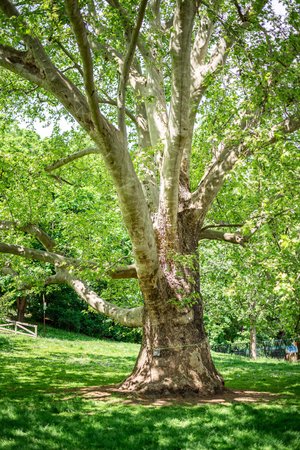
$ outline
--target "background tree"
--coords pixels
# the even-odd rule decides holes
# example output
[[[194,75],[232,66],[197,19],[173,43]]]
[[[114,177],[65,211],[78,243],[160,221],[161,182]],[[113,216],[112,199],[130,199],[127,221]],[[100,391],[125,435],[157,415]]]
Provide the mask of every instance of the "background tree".
[[[281,335],[285,340],[294,339],[299,335],[299,283],[297,279],[297,265],[285,265],[287,257],[293,258],[286,250],[274,255],[274,243],[269,240],[264,241],[265,236],[259,236],[246,251],[232,251],[227,247],[225,252],[220,250],[220,245],[205,245],[202,260],[202,294],[204,298],[207,329],[212,343],[218,347],[219,345],[234,344],[247,348],[253,358],[258,355],[257,346],[261,346],[263,341],[269,342],[278,339]],[[262,241],[264,245],[260,249]]]
[[[273,338],[284,332],[286,338],[295,338],[299,333],[299,282],[297,268],[299,264],[299,190],[294,188],[297,184],[299,175],[298,148],[287,142],[283,148],[281,142],[273,147],[273,158],[268,158],[267,148],[258,149],[247,162],[239,164],[231,178],[225,182],[224,187],[211,211],[215,219],[221,221],[225,214],[227,223],[241,223],[241,232],[246,234],[253,230],[251,242],[244,248],[221,247],[221,244],[203,242],[200,247],[202,280],[202,292],[206,305],[207,326],[214,343],[241,341],[249,342],[250,324],[252,318],[253,337],[257,328],[259,340]],[[249,218],[242,224],[245,217]]]
[[[30,94],[26,107],[33,112],[44,101],[51,106],[48,115],[61,105],[75,120],[93,143],[47,165],[46,172],[56,174],[67,164],[91,154],[101,154],[116,190],[121,213],[131,242],[134,265],[114,270],[114,277],[137,277],[145,306],[127,310],[116,307],[98,296],[79,275],[85,264],[60,249],[58,244],[36,223],[25,224],[4,221],[2,229],[16,229],[38,239],[45,250],[4,243],[0,243],[0,251],[49,264],[56,269],[49,281],[67,283],[84,299],[99,311],[129,326],[143,325],[143,344],[134,370],[122,387],[147,391],[188,391],[209,393],[221,390],[223,383],[212,362],[204,329],[197,254],[199,240],[212,239],[241,245],[248,241],[264,220],[260,219],[244,236],[240,233],[240,224],[208,221],[216,198],[229,174],[240,160],[249,161],[258,148],[267,148],[270,158],[272,146],[289,138],[293,146],[293,134],[299,129],[299,69],[298,64],[299,44],[297,3],[287,2],[285,18],[275,15],[270,1],[254,1],[249,4],[227,1],[198,3],[194,0],[123,2],[116,0],[88,1],[81,5],[77,1],[25,3],[1,0],[2,39],[0,65],[14,75],[8,81],[4,78],[5,90],[12,92],[7,107],[22,92]],[[193,134],[197,123],[206,139],[203,147],[193,146]],[[193,153],[199,163],[193,175]]]

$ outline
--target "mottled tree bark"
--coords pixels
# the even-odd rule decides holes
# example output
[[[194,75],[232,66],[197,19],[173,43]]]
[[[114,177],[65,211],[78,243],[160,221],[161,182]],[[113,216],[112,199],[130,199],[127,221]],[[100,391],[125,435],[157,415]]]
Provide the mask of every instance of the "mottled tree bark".
[[[120,386],[125,389],[159,394],[168,393],[199,393],[203,395],[221,392],[224,384],[222,378],[216,369],[212,360],[208,340],[204,329],[202,300],[200,292],[200,282],[197,252],[197,223],[193,223],[191,215],[189,213],[178,216],[178,234],[175,242],[169,242],[164,229],[157,228],[157,237],[159,260],[159,269],[152,287],[146,286],[141,286],[145,301],[143,323],[143,340],[139,356],[132,374]],[[185,226],[188,219],[190,227]]]
[[[163,285],[153,292],[154,297],[144,309],[143,332],[143,341],[135,367],[131,375],[121,384],[121,388],[152,394],[167,394],[171,393],[184,394],[196,393],[203,395],[221,392],[223,388],[223,379],[217,371],[211,358],[209,344],[204,330],[202,304],[200,294],[193,297],[193,305],[180,306],[180,300],[170,296],[169,290]],[[155,301],[159,297],[159,302]]]

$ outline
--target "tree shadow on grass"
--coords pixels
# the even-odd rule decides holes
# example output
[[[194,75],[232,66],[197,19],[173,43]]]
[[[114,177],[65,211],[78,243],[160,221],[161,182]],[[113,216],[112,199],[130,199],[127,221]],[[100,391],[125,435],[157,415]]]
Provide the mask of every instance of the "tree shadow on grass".
[[[43,447],[47,450],[123,449],[227,449],[292,450],[300,448],[299,425],[300,421],[299,410],[290,401],[294,398],[273,400],[273,395],[258,402],[260,394],[246,393],[255,403],[245,403],[245,393],[234,392],[232,400],[224,397],[216,403],[215,399],[200,403],[183,400],[179,403],[162,401],[156,403],[126,396],[121,401],[119,393],[112,393],[101,398],[95,394],[100,390],[92,386],[118,383],[129,373],[134,364],[135,356],[133,351],[117,350],[114,343],[103,349],[91,345],[71,347],[72,342],[65,340],[63,346],[56,345],[43,347],[43,342],[36,342],[37,348],[16,338],[11,352],[5,350],[1,357],[0,383],[3,387],[0,396],[0,448],[7,450],[39,450]],[[258,384],[257,390],[271,390],[283,393],[292,383],[297,384],[296,378],[300,366],[289,366],[284,363],[255,362],[216,355],[216,360],[232,380],[233,390],[252,389]],[[278,385],[274,385],[276,372],[279,377]],[[81,388],[83,392],[72,391],[68,388]],[[84,390],[89,394],[83,399]]]
[[[299,432],[300,412],[291,406],[284,409],[279,405],[273,403],[265,404],[247,404],[233,403],[226,405],[210,405],[206,404],[195,406],[176,405],[165,407],[146,408],[140,405],[128,406],[119,403],[95,402],[79,399],[65,401],[43,397],[36,402],[28,402],[22,411],[16,403],[2,406],[0,410],[0,425],[1,433],[0,448],[11,450],[15,449],[38,450],[44,448],[48,450],[57,449],[71,450],[98,449],[228,449],[248,449],[297,450],[299,443]]]
[[[90,386],[119,383],[127,376],[130,369],[134,363],[134,357],[115,357],[103,355],[96,355],[92,353],[74,353],[69,357],[65,357],[59,353],[52,352],[49,356],[34,358],[23,355],[18,359],[14,356],[6,355],[0,361],[1,368],[0,375],[0,386],[1,396],[17,397],[30,397],[42,392],[58,392],[66,389],[70,387]]]

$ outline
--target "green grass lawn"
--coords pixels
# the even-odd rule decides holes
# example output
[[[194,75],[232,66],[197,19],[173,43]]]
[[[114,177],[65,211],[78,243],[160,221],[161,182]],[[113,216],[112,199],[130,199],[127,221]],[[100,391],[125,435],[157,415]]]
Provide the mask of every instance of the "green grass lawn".
[[[225,379],[227,388],[273,392],[282,395],[270,401],[253,403],[233,402],[222,404],[174,404],[167,406],[129,405],[114,395],[107,401],[87,399],[73,392],[65,392],[70,388],[76,388],[118,383],[131,371],[138,351],[138,345],[99,340],[80,335],[48,329],[47,336],[34,339],[17,336],[0,335],[0,449],[36,450],[45,449],[77,450],[90,449],[253,449],[261,450],[300,449],[300,364],[266,359],[261,359],[256,362],[236,356],[214,354],[215,363]]]

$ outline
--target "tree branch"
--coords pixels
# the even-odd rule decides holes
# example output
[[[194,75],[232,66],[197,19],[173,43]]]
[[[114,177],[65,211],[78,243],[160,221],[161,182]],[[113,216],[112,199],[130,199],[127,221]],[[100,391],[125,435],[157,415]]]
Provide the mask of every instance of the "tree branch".
[[[17,50],[9,46],[0,44],[0,65],[6,69],[11,71],[23,77],[27,80],[36,84],[39,86],[43,86],[43,80],[39,69],[32,59],[31,61],[29,57],[28,51],[25,52]]]
[[[218,224],[211,224],[206,226],[200,229],[202,230],[199,231],[203,232],[209,229],[216,228],[236,228],[241,227],[245,224],[244,223],[234,224],[224,223],[220,223]]]
[[[91,128],[93,128],[89,109],[85,98],[78,88],[63,74],[55,67],[38,39],[26,33],[24,35],[24,30],[29,28],[13,4],[8,0],[1,0],[0,7],[4,13],[10,18],[15,16],[21,19],[13,24],[17,32],[28,48],[27,52],[21,52],[8,46],[0,45],[0,65],[5,68],[38,85],[55,96],[70,113],[83,127],[87,132],[91,132]]]
[[[44,285],[47,286],[55,284],[60,284],[64,283],[64,280],[61,273],[59,272],[46,278],[44,282]]]
[[[223,185],[226,175],[231,171],[238,160],[244,148],[241,144],[238,148],[225,148],[213,162],[209,166],[199,184],[197,190],[192,193],[191,199],[194,206],[198,209],[200,221],[203,221],[213,201]]]
[[[120,72],[122,72],[124,64],[124,60],[122,54],[112,47],[106,43],[106,45],[98,41],[94,34],[90,32],[89,36],[91,44],[91,48],[98,51],[104,55],[104,59],[109,59],[113,58],[118,66]],[[146,79],[143,75],[139,67],[135,64],[130,66],[129,69],[128,81],[132,89],[137,93],[139,97],[143,96],[147,97],[146,90],[148,93],[149,85]],[[118,107],[118,102],[110,97],[106,92],[104,97],[98,96],[98,101],[103,104],[107,104]],[[131,119],[138,129],[140,129],[140,122],[139,115],[135,116],[134,113],[125,107],[125,114]],[[142,104],[138,101],[137,108],[141,108]]]
[[[133,28],[130,17],[127,14],[127,12],[118,0],[106,0],[109,5],[117,10],[123,26],[127,40],[130,41],[131,36],[133,32]],[[141,36],[140,33],[137,42],[138,48],[142,55],[145,60],[151,60],[152,63],[155,64],[155,60],[149,52],[145,43],[145,36]]]
[[[249,238],[245,237],[238,233],[231,233],[213,230],[207,229],[205,230],[201,230],[199,236],[199,240],[203,240],[205,239],[212,240],[216,240],[223,241],[244,246],[248,239]]]
[[[103,104],[107,104],[109,105],[118,107],[118,105],[117,101],[109,97],[99,97],[98,99],[99,103]],[[133,113],[129,109],[125,107],[124,109],[125,113],[131,120],[135,125],[138,125],[138,120]]]
[[[207,239],[212,240],[216,240],[228,242],[235,244],[238,244],[243,246],[250,241],[250,240],[257,231],[261,229],[262,226],[273,221],[277,217],[284,215],[292,211],[289,209],[287,209],[275,214],[271,217],[264,214],[257,218],[257,222],[255,226],[251,228],[250,232],[248,234],[244,235],[238,232],[232,233],[223,232],[223,231],[212,230],[212,228],[227,227],[243,227],[246,223],[236,224],[220,224],[210,225],[203,227],[200,231],[199,236],[199,240]]]
[[[75,292],[79,295],[79,297],[89,304],[93,308],[106,316],[111,318],[122,325],[129,327],[141,327],[142,325],[143,307],[129,308],[122,308],[112,304],[104,300],[100,297],[92,290],[82,281],[73,277],[69,274],[65,273],[65,280],[69,286],[73,288]]]
[[[93,134],[94,141],[101,143],[106,164],[110,169],[111,174],[116,186],[125,223],[127,227],[133,243],[133,248],[137,263],[138,271],[149,273],[149,267],[156,271],[157,261],[157,255],[154,240],[154,236],[153,227],[144,195],[139,181],[137,177],[128,151],[123,136],[110,124],[106,120],[101,114],[98,107],[98,97],[95,91],[93,75],[93,66],[90,48],[88,43],[87,34],[77,1],[70,0],[66,0],[68,12],[73,28],[83,63],[83,68],[85,76],[85,82],[89,103],[97,133]],[[139,230],[144,229],[147,234],[147,245],[145,245],[145,240]]]
[[[0,230],[6,230],[15,229],[29,234],[35,237],[35,238],[39,240],[46,250],[51,252],[55,247],[56,245],[53,239],[45,232],[38,226],[34,224],[19,225],[17,222],[7,221],[0,221]]]
[[[137,274],[135,265],[128,265],[130,266],[122,267],[117,267],[110,271],[109,274],[112,279],[120,279],[137,278]]]
[[[191,62],[192,84],[192,88],[194,92],[196,88],[196,84],[200,82],[199,81],[197,75],[200,68],[204,66],[209,44],[213,29],[213,22],[207,19],[201,21],[200,26],[196,35],[193,47],[191,54]]]
[[[50,263],[56,266],[56,268],[60,269],[68,267],[75,267],[80,269],[84,269],[89,268],[93,269],[97,268],[97,263],[90,261],[85,262],[74,258],[65,256],[57,253],[29,248],[23,246],[3,243],[4,242],[0,242],[0,253],[11,254],[16,256],[23,257],[27,259]],[[114,279],[137,278],[137,273],[134,265],[126,267],[119,267],[111,271],[109,275]]]
[[[21,246],[17,246],[8,244],[4,244],[0,248],[0,252],[14,254],[18,256],[23,256],[28,259],[34,259],[45,262],[49,262],[55,264],[67,264],[73,266],[87,268],[96,268],[97,266],[96,262],[89,261],[83,262],[75,258],[66,257],[58,253],[51,253],[56,246],[56,244],[52,238],[39,227],[34,224],[27,224],[23,226],[18,225],[17,222],[7,221],[0,221],[0,230],[6,230],[15,229],[30,234],[39,240],[48,252],[37,250],[37,254],[34,249],[25,248]],[[136,266],[132,264],[128,266],[122,266],[116,267],[109,271],[109,276],[113,279],[137,278]]]
[[[50,165],[46,166],[45,169],[46,172],[50,172],[70,163],[71,162],[78,159],[82,158],[84,156],[91,154],[99,154],[100,150],[96,147],[90,147],[83,150],[79,151],[60,159],[56,161]]]
[[[97,40],[97,36],[95,36],[93,32],[89,32],[89,39],[92,50],[96,50],[105,55],[105,59],[114,59],[114,60],[118,66],[120,71],[122,71],[122,67],[124,62],[122,54],[110,45],[107,42],[105,45]],[[139,69],[136,64],[130,67],[129,76],[129,81],[132,88],[134,89],[138,86],[145,86],[146,82],[145,78]]]
[[[79,65],[74,57],[68,50],[60,41],[56,39],[55,41],[54,41],[67,57],[74,63],[74,67],[75,67],[82,77],[84,77],[84,73],[80,65]]]
[[[94,309],[124,326],[131,327],[141,327],[142,325],[143,307],[129,308],[122,308],[115,305],[102,299],[81,280],[74,277],[66,270],[60,270],[55,274],[50,276],[45,279],[43,284],[46,286],[54,284],[60,284],[67,283],[78,295],[78,296]],[[35,285],[26,283],[21,285],[18,289],[23,290],[29,290]],[[18,274],[11,269],[5,273],[16,277]],[[1,250],[1,243],[0,248]]]
[[[77,0],[66,0],[66,7],[76,39],[79,51],[82,59],[85,88],[93,118],[96,126],[101,123],[103,119],[101,116],[98,104],[96,87],[94,81],[92,56],[88,40],[87,33],[84,23]]]
[[[140,33],[137,41],[137,45],[144,61],[144,66],[146,73],[146,78],[143,77],[141,67],[136,60],[134,66],[136,70],[130,69],[129,80],[131,86],[137,93],[138,97],[143,98],[147,114],[149,134],[151,137],[151,145],[155,145],[159,142],[165,142],[168,132],[168,116],[165,95],[162,78],[162,71],[157,66],[157,59],[149,48],[151,49],[151,44],[146,43],[145,36]],[[128,17],[127,12],[118,0],[106,0],[110,5],[118,11],[125,32],[125,36],[129,46],[133,30],[131,19]],[[119,66],[122,72],[123,62],[123,56],[117,55],[119,62]]]
[[[192,103],[193,105],[191,114],[194,115],[194,111],[197,110],[199,104],[208,86],[204,81],[208,75],[214,74],[218,71],[224,66],[228,52],[233,44],[233,41],[229,41],[223,38],[221,38],[213,53],[210,60],[208,64],[199,63],[199,66],[194,65],[193,82]]]
[[[274,126],[271,130],[269,136],[269,140],[268,140],[262,145],[265,146],[271,145],[279,141],[283,138],[284,135],[291,134],[300,129],[300,112],[297,116],[293,116],[286,119],[282,122],[281,123]]]
[[[35,260],[43,262],[47,262],[59,266],[73,266],[78,267],[84,265],[83,263],[74,258],[66,257],[62,255],[52,252],[33,249],[18,245],[8,244],[0,242],[0,253],[10,254],[26,258],[27,259]]]
[[[161,19],[161,1],[163,0],[150,0],[150,5],[153,16],[153,17],[152,21],[154,22],[154,26],[156,30],[160,30],[162,28]],[[166,29],[165,27],[164,32]]]
[[[125,224],[132,240],[139,278],[145,279],[148,277],[152,277],[158,266],[157,250],[152,222],[141,184],[137,176],[130,156],[121,133],[100,114],[98,106],[98,98],[93,89],[94,83],[90,50],[82,17],[80,13],[77,1],[66,0],[75,35],[77,39],[85,74],[85,82],[89,97],[87,102],[85,97],[73,83],[62,74],[57,69],[52,63],[38,40],[30,36],[24,36],[18,27],[18,33],[30,48],[30,56],[43,78],[38,80],[39,84],[57,98],[89,134],[101,151],[116,187]],[[3,4],[11,4],[7,0],[3,0],[0,5],[3,9]],[[16,71],[11,60],[9,69]],[[29,76],[19,71],[17,73],[23,77]]]
[[[61,184],[65,183],[70,186],[74,186],[74,183],[72,183],[65,179],[57,175],[51,174],[49,176],[53,178],[56,181]]]
[[[133,59],[138,40],[140,29],[142,25],[145,13],[148,0],[142,0],[139,9],[136,24],[132,32],[131,37],[127,51],[124,60],[121,74],[120,79],[118,93],[118,105],[119,111],[118,118],[119,128],[125,136],[126,131],[125,120],[125,105],[126,87],[129,75],[130,69]]]
[[[170,234],[169,239],[175,242],[174,238],[176,233],[178,206],[178,189],[181,158],[189,137],[189,123],[191,76],[191,65],[190,61],[192,32],[196,11],[196,2],[192,0],[186,1],[178,1],[176,6],[171,41],[172,75],[171,86],[171,97],[169,119],[168,127],[169,131],[168,141],[164,151],[162,163],[162,174],[160,200],[160,209],[161,215],[165,215],[169,230],[166,234]]]
[[[230,140],[227,144],[223,143],[218,154],[212,163],[208,167],[196,190],[191,194],[191,201],[193,205],[198,211],[200,221],[203,221],[211,205],[224,183],[226,176],[234,167],[237,161],[244,155],[250,154],[242,140],[239,145],[230,143]],[[261,148],[273,144],[288,135],[300,129],[300,120],[297,115],[288,119],[273,127],[269,135],[269,139],[263,139],[261,142],[257,141],[257,146]],[[241,131],[244,131],[249,126],[242,117],[241,122]],[[248,120],[252,129],[258,119],[254,117]]]
[[[247,11],[243,17],[242,24],[237,28],[231,29],[232,25],[225,22],[219,17],[216,10],[220,2],[215,2],[214,8],[202,0],[202,3],[207,6],[214,18],[207,26],[207,32],[204,27],[202,34],[200,29],[195,41],[195,47],[199,39],[200,49],[194,47],[191,60],[192,74],[190,121],[189,125],[191,135],[195,126],[196,116],[200,102],[209,86],[208,77],[218,74],[222,69],[226,62],[229,53],[234,44],[240,39],[247,23],[249,17],[253,20],[258,17],[267,0],[263,0],[253,5]],[[218,19],[225,28],[225,31],[217,43],[208,63],[205,63],[205,59],[209,42],[211,37],[214,24]],[[181,167],[181,179],[185,181],[185,184],[189,184],[190,170],[191,147],[192,141],[190,141],[190,145],[186,147],[182,160]]]
[[[247,13],[243,13],[242,8],[237,1],[238,0],[233,0],[233,2],[237,10],[239,16],[242,22],[246,22],[248,19],[250,8],[245,12]]]
[[[291,212],[290,208],[285,210],[281,211],[276,214],[272,215],[271,217],[267,215],[264,214],[258,218],[258,220],[255,226],[251,228],[251,229],[248,235],[247,236],[247,240],[251,240],[250,239],[256,232],[260,230],[263,225],[268,224],[274,220],[276,218]]]
[[[55,284],[60,284],[65,282],[62,278],[61,274],[60,272],[45,278],[44,282],[43,280],[43,286],[47,286]],[[27,291],[32,289],[37,283],[40,284],[42,280],[38,279],[36,282],[16,284],[17,289],[23,291]],[[4,266],[6,267],[0,268],[0,272],[1,272],[5,275],[9,275],[18,281],[18,279],[19,273],[15,271],[10,267],[8,266]]]

